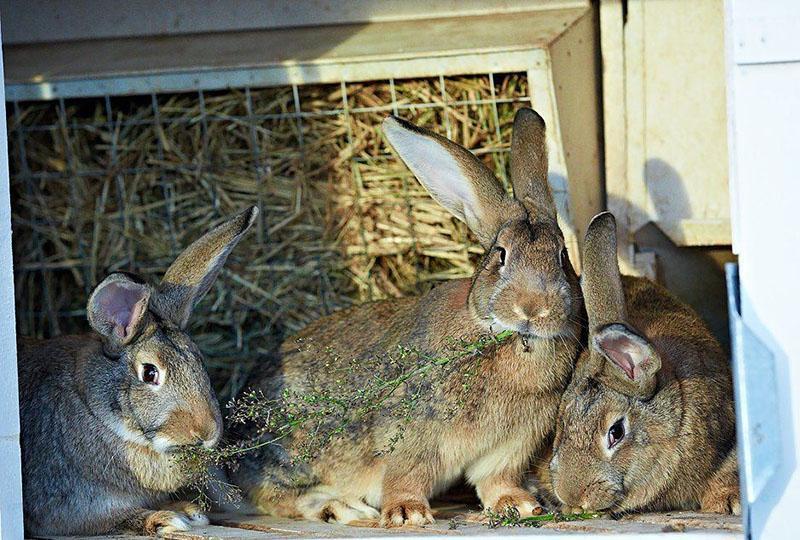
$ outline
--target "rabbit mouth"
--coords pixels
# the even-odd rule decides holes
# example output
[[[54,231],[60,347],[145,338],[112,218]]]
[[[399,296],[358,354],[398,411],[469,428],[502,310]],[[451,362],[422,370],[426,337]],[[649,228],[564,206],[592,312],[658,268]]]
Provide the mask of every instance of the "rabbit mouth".
[[[499,331],[510,330],[515,332],[526,338],[537,339],[552,339],[566,334],[563,324],[557,322],[543,321],[522,320],[511,323],[504,321],[495,315],[491,327],[492,331]]]
[[[157,452],[165,454],[173,453],[181,447],[163,436],[159,435],[157,431],[153,430],[144,433],[147,438],[151,447]]]
[[[563,335],[563,329],[561,325],[554,325],[556,324],[546,325],[534,324],[529,321],[524,321],[518,325],[518,333],[528,337],[543,339],[551,339]]]
[[[194,440],[191,442],[178,442],[174,441],[169,438],[164,436],[153,430],[144,433],[151,448],[157,452],[164,454],[174,454],[188,450],[195,449],[210,449],[217,445],[217,439],[203,440]]]

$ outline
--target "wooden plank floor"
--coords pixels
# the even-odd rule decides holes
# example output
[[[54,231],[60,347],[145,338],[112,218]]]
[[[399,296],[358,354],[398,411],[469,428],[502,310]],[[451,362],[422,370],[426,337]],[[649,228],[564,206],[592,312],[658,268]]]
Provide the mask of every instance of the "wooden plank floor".
[[[391,529],[379,528],[377,522],[365,522],[352,526],[295,520],[257,515],[235,514],[221,514],[211,515],[211,525],[187,531],[167,534],[163,537],[172,540],[240,539],[245,540],[256,540],[280,538],[380,538],[392,536],[408,537],[456,536],[543,536],[558,533],[630,534],[643,534],[699,531],[712,534],[718,538],[742,538],[742,526],[740,517],[684,512],[632,515],[616,520],[603,517],[592,520],[543,524],[540,528],[520,527],[506,527],[491,529],[482,521],[480,513],[462,505],[441,505],[434,507],[435,524],[423,527],[406,527]],[[108,536],[95,538],[133,540],[142,537],[130,536]]]

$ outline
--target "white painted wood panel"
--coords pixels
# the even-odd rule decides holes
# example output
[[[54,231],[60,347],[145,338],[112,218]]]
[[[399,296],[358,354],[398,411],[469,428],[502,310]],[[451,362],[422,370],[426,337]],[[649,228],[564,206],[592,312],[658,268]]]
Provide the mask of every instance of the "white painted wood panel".
[[[709,245],[730,243],[725,90],[723,0],[702,0],[688,4],[681,0],[660,0],[656,2],[641,2],[644,12],[643,70],[644,82],[644,159],[636,173],[645,183],[646,200],[639,202],[652,220],[678,245]]]
[[[23,538],[21,467],[19,438],[20,430],[18,406],[18,396],[13,269],[11,241],[12,241],[7,134],[2,55],[0,50],[0,311],[3,315],[0,319],[0,409],[0,538],[5,539]]]
[[[798,39],[798,28],[800,28],[800,2],[787,2],[760,2],[757,8],[743,4],[733,15],[731,23],[735,39],[730,43],[736,64],[744,64],[800,61],[800,39]]]
[[[794,53],[800,41],[796,26],[790,38],[782,25],[797,15],[799,5],[791,0],[766,2],[727,0],[729,112],[734,236],[734,250],[739,256],[742,317],[745,323],[771,351],[775,364],[778,408],[774,412],[780,427],[776,433],[764,433],[766,437],[780,437],[780,467],[752,509],[751,528],[753,538],[798,538],[795,518],[800,498],[800,342],[797,338],[797,310],[800,303],[800,285],[797,278],[800,265],[800,230],[797,226],[797,210],[800,203],[800,170],[797,166],[797,157],[800,152],[800,63]]]

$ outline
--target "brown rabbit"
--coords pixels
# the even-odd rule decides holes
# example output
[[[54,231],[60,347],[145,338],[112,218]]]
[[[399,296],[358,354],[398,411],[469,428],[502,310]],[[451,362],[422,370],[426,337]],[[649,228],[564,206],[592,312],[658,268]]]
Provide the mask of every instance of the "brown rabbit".
[[[295,337],[304,342],[317,342],[328,349],[323,355],[310,352],[291,338],[282,348],[280,357],[251,383],[270,399],[280,397],[282,391],[300,392],[315,385],[334,385],[334,375],[352,362],[378,358],[401,345],[436,354],[446,349],[454,338],[470,338],[509,329],[519,334],[484,354],[474,384],[464,397],[452,387],[422,390],[423,413],[414,418],[392,452],[383,452],[396,427],[390,415],[378,413],[354,427],[309,464],[293,466],[294,441],[306,435],[302,432],[244,460],[231,474],[253,503],[265,513],[343,522],[377,517],[380,507],[382,526],[432,523],[428,499],[463,476],[475,489],[484,507],[515,507],[524,515],[542,511],[539,502],[520,486],[529,457],[548,445],[561,395],[569,380],[578,349],[581,307],[577,278],[568,258],[548,182],[544,122],[532,109],[521,109],[515,117],[510,167],[515,196],[509,196],[495,177],[470,151],[436,134],[394,117],[384,120],[384,132],[389,142],[435,199],[472,229],[486,252],[473,277],[444,283],[422,296],[369,303],[318,320]],[[475,359],[456,362],[448,376],[455,382]],[[371,372],[349,381],[356,387],[368,386]],[[460,395],[465,404],[450,415]]]
[[[156,289],[132,274],[114,272],[99,284],[92,293],[87,304],[88,320],[95,333],[76,336],[63,336],[43,341],[21,340],[19,347],[20,410],[25,528],[28,535],[87,535],[127,529],[140,534],[163,533],[209,522],[191,503],[168,503],[171,494],[188,482],[185,472],[172,458],[172,451],[186,445],[215,446],[222,432],[220,410],[203,363],[202,354],[184,330],[194,306],[208,291],[230,252],[252,224],[258,210],[253,206],[199,238],[175,260]]]
[[[552,459],[549,464],[550,480],[545,473],[538,475],[566,507],[596,511],[675,510],[686,509],[739,514],[740,508],[735,446],[735,420],[730,366],[721,348],[697,314],[658,285],[642,278],[620,277],[617,261],[615,220],[609,212],[595,216],[586,233],[581,283],[589,324],[589,345],[577,362],[574,377],[561,402]]]

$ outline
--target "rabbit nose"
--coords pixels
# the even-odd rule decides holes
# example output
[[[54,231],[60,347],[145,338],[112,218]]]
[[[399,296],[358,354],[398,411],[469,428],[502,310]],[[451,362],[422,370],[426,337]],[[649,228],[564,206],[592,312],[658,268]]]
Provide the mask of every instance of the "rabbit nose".
[[[513,312],[522,318],[529,321],[538,318],[545,318],[551,315],[551,311],[549,308],[542,308],[538,309],[534,307],[523,307],[518,305],[514,305]]]
[[[221,435],[219,430],[215,425],[213,428],[205,430],[190,430],[190,436],[194,441],[193,446],[202,446],[208,449],[213,448],[218,442]]]
[[[582,490],[580,493],[576,493],[576,486],[569,482],[565,484],[559,481],[555,481],[553,487],[555,496],[563,503],[564,510],[570,512],[581,504],[586,492]]]

